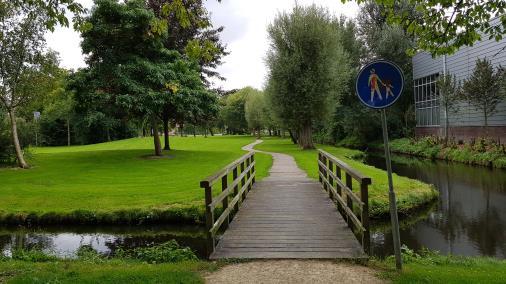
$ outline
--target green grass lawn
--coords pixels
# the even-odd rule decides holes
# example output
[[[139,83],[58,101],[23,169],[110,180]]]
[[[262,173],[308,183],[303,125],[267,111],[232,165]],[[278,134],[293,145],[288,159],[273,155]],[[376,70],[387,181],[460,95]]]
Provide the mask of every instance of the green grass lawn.
[[[458,283],[506,283],[506,261],[491,258],[473,257],[446,256],[433,253],[426,255],[414,257],[404,254],[404,264],[402,273],[396,272],[393,257],[385,261],[372,261],[371,265],[379,270],[381,275],[395,283],[441,283],[445,284]]]
[[[227,137],[171,137],[171,145],[174,150],[165,153],[171,156],[158,159],[149,159],[152,152],[152,138],[138,138],[85,146],[32,148],[30,162],[33,167],[28,170],[0,169],[0,220],[9,223],[59,223],[63,222],[100,223],[116,223],[146,221],[202,219],[204,191],[199,186],[199,181],[212,174],[245,153],[241,147],[254,141],[254,138],[245,136]],[[259,178],[266,176],[272,162],[271,156],[258,154],[257,159],[257,174]]]
[[[318,145],[315,147],[323,149],[362,173],[372,178],[372,184],[369,188],[369,193],[370,215],[374,217],[387,216],[389,211],[388,202],[388,182],[386,172],[353,159],[352,157],[362,155],[360,151],[325,145]],[[400,214],[406,214],[411,210],[434,199],[438,194],[436,190],[431,186],[422,182],[404,177],[394,174],[394,187],[396,192],[398,204],[398,209]],[[265,138],[263,143],[259,144],[254,148],[261,150],[288,154],[294,157],[299,167],[307,172],[308,176],[314,179],[318,179],[317,150],[302,150],[288,139],[270,138]],[[355,183],[354,188],[359,189]]]
[[[218,267],[215,263],[197,261],[193,262],[167,263],[163,264],[150,264],[137,261],[113,260],[107,260],[96,262],[92,261],[70,260],[58,260],[60,261],[42,262],[16,261],[8,261],[0,262],[0,283],[94,283],[137,283],[141,284],[148,283],[205,283],[200,273],[214,270]]]

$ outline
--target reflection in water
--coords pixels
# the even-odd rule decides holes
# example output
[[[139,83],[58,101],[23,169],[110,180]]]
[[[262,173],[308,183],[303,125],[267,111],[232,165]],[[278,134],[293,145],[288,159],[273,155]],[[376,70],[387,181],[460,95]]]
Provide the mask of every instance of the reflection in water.
[[[168,241],[174,239],[182,246],[188,246],[201,258],[206,258],[205,239],[205,235],[201,228],[193,226],[153,226],[149,227],[143,226],[137,226],[133,227],[44,227],[43,229],[5,228],[0,228],[0,252],[10,257],[12,250],[23,248],[27,249],[34,248],[38,248],[43,250],[48,253],[63,257],[74,257],[77,250],[84,245],[89,245],[100,253],[107,255],[113,254],[119,248],[128,249],[138,247],[144,247],[163,243]]]
[[[440,197],[437,205],[422,218],[418,215],[419,220],[413,223],[406,220],[408,224],[401,227],[401,242],[413,249],[419,249],[423,247],[449,254],[476,256],[474,255],[491,256],[506,259],[506,170],[470,166],[458,163],[449,163],[442,161],[431,161],[402,156],[394,156],[392,161],[393,171],[400,175],[420,180],[433,185],[440,191]],[[382,228],[373,232],[371,240],[374,254],[382,256],[393,253],[393,246],[389,228]],[[383,157],[370,155],[365,162],[384,170],[385,164]]]

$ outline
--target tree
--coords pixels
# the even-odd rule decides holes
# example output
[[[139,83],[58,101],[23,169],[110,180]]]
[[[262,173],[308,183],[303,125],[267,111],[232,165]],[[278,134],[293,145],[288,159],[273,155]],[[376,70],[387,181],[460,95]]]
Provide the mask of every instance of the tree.
[[[245,110],[245,106],[248,96],[255,91],[252,87],[245,87],[225,97],[225,104],[221,111],[221,116],[227,129],[227,133],[232,134],[242,134],[246,132],[248,125],[246,119]]]
[[[220,79],[223,79],[214,69],[221,64],[221,58],[227,54],[224,44],[220,40],[220,34],[223,30],[223,27],[213,28],[209,14],[203,4],[203,0],[147,0],[148,7],[154,11],[156,17],[160,19],[158,26],[162,29],[166,29],[169,35],[164,39],[164,44],[167,49],[176,50],[180,53],[185,55],[189,58],[197,61],[200,67],[201,77],[207,85],[209,85],[208,78],[216,77]],[[170,147],[168,134],[169,132],[169,121],[176,118],[172,110],[174,106],[169,104],[165,106],[165,110],[162,115],[162,119],[164,130],[165,142],[164,149],[169,151]]]
[[[261,134],[261,130],[266,124],[268,117],[268,110],[266,105],[264,93],[257,90],[253,90],[248,96],[246,100],[245,107],[245,114],[248,125],[250,129],[257,133],[257,138],[260,138]]]
[[[340,43],[340,35],[333,23],[334,19],[328,11],[315,5],[304,7],[296,5],[290,13],[282,13],[277,15],[274,21],[268,28],[268,32],[271,43],[267,58],[268,71],[268,80],[266,91],[275,112],[285,126],[293,131],[297,132],[297,140],[300,147],[304,149],[313,148],[312,133],[313,122],[324,119],[331,111],[336,102],[347,87],[347,79],[349,75],[348,60]]]
[[[162,151],[158,130],[159,119],[167,105],[171,105],[178,96],[193,95],[206,91],[200,77],[198,65],[182,57],[177,51],[166,49],[163,44],[167,34],[167,29],[159,29],[156,18],[152,11],[147,8],[145,2],[141,0],[134,0],[120,3],[116,0],[97,0],[91,14],[86,20],[86,25],[90,28],[82,32],[83,41],[82,45],[83,53],[87,55],[87,62],[89,66],[89,84],[94,95],[109,97],[113,103],[128,110],[131,116],[139,118],[149,117],[153,133],[155,154],[161,157]]]
[[[402,1],[380,0],[373,0],[384,8],[385,13],[383,14],[390,24],[400,24],[408,33],[417,38],[416,48],[428,51],[434,56],[453,53],[463,46],[469,46],[485,37],[490,39],[501,40],[506,32],[506,2],[502,0],[479,1],[469,0],[406,0]],[[403,12],[399,13],[398,6],[407,4],[415,6],[414,13]],[[358,0],[359,5],[369,0]],[[494,22],[490,21],[495,17],[499,18]],[[349,0],[341,0],[346,3]]]
[[[449,129],[449,114],[457,108],[455,104],[460,98],[460,87],[457,82],[455,75],[451,76],[450,72],[439,77],[436,84],[439,92],[439,104],[443,107],[445,114],[445,140],[448,141]]]
[[[504,70],[497,68],[495,71],[490,61],[485,58],[476,60],[476,65],[471,76],[463,82],[463,94],[471,104],[483,113],[484,119],[484,125],[487,130],[488,126],[488,121],[489,117],[497,112],[497,105],[504,99],[503,92],[500,91],[500,85]]]
[[[45,43],[44,34],[47,30],[53,30],[57,24],[68,26],[68,20],[65,14],[66,9],[74,13],[76,26],[80,24],[79,16],[84,10],[81,5],[72,0],[63,0],[47,1],[37,0],[33,1],[23,0],[14,0],[10,1],[1,1],[0,7],[0,101],[8,113],[11,124],[12,139],[16,154],[18,166],[22,168],[30,167],[25,161],[19,140],[16,122],[16,112],[18,108],[30,102],[36,93],[36,81],[44,71],[47,61],[44,52]]]

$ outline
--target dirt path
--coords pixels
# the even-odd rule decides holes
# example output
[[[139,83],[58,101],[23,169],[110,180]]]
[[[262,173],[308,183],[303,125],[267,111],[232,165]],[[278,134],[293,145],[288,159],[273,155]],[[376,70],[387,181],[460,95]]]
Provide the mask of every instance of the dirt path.
[[[223,284],[232,283],[236,284],[238,283],[245,284],[250,283],[254,284],[269,283],[344,283],[388,283],[377,277],[377,271],[371,268],[361,265],[342,262],[315,260],[267,260],[265,261],[255,261],[228,265],[215,272],[205,276],[206,283],[219,283]]]

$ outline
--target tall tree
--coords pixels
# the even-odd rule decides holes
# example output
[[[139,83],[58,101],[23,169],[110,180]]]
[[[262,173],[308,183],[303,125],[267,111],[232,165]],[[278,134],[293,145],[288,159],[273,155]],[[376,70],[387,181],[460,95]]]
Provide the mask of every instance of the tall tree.
[[[207,91],[201,80],[197,64],[187,60],[174,50],[169,50],[164,47],[164,41],[167,36],[167,30],[159,28],[159,21],[142,0],[134,0],[121,3],[116,0],[96,0],[92,13],[86,20],[89,28],[82,33],[83,40],[82,45],[83,53],[87,54],[90,76],[90,85],[96,95],[111,97],[113,102],[117,105],[128,109],[131,115],[135,117],[149,117],[153,131],[155,155],[160,156],[162,152],[158,131],[159,119],[164,110],[165,106],[171,104],[177,95],[194,94]]]
[[[348,60],[340,43],[340,36],[333,23],[334,19],[326,9],[314,5],[306,7],[296,5],[290,13],[283,12],[277,15],[274,21],[268,28],[268,32],[271,43],[267,58],[267,63],[269,71],[266,91],[277,115],[285,125],[297,132],[297,140],[301,148],[306,149],[314,148],[312,138],[312,129],[314,121],[322,119],[327,115],[346,86],[343,82],[349,73],[348,66]]]
[[[483,113],[484,121],[484,125],[487,130],[488,126],[488,121],[489,117],[497,112],[497,105],[504,99],[503,94],[500,90],[500,85],[504,70],[499,68],[494,69],[491,63],[487,58],[476,60],[476,65],[471,76],[463,82],[463,94],[471,104]]]
[[[258,139],[261,135],[261,131],[266,124],[266,120],[269,119],[268,114],[269,110],[268,110],[266,105],[264,93],[255,89],[247,98],[245,105],[245,113],[246,119],[248,123],[249,128],[255,133],[255,131]]]
[[[241,134],[246,132],[248,125],[246,119],[245,110],[245,106],[248,96],[255,91],[252,87],[246,87],[224,97],[225,103],[221,110],[221,116],[227,129],[227,133],[232,134]]]
[[[437,81],[437,86],[439,94],[439,102],[443,109],[445,113],[445,140],[448,141],[449,131],[449,124],[450,126],[449,118],[449,114],[456,110],[456,102],[460,100],[460,87],[454,74],[453,77],[449,72],[439,77]]]
[[[201,77],[208,86],[210,84],[208,80],[214,77],[223,79],[215,69],[221,63],[222,57],[228,54],[224,45],[220,39],[220,34],[223,30],[223,27],[213,28],[209,14],[206,9],[202,0],[147,0],[148,5],[154,12],[157,17],[161,19],[160,26],[163,29],[167,29],[168,35],[164,41],[165,47],[171,50],[176,50],[180,53],[185,55],[189,58],[198,62],[200,67]],[[173,113],[174,106],[169,104],[165,106],[162,118],[164,128],[165,142],[164,149],[169,150],[170,146],[168,137],[169,129],[169,121],[176,118],[174,111]]]

